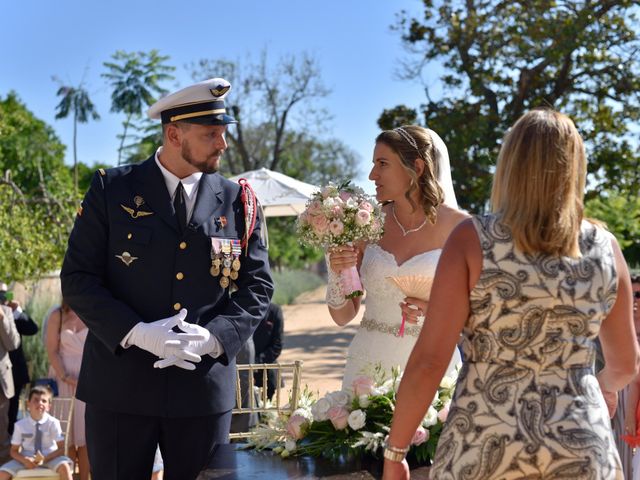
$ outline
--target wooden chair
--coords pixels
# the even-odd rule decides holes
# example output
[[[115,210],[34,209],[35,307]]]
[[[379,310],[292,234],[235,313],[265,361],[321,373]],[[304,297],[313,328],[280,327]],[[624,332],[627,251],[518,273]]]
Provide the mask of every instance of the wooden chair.
[[[302,361],[296,361],[291,363],[285,363],[265,364],[261,363],[247,364],[237,364],[236,369],[236,407],[232,411],[232,415],[258,413],[273,413],[277,414],[293,412],[297,407],[301,392]],[[277,371],[276,384],[276,390],[274,394],[274,400],[269,400],[267,393],[267,370],[273,370]],[[245,439],[253,436],[252,432],[237,432],[230,434],[230,439]],[[286,393],[282,386],[284,378],[291,382],[290,401],[282,398]],[[246,381],[241,382],[241,372],[248,372]],[[259,371],[260,382],[256,382],[253,375]],[[242,398],[248,398],[248,406],[243,406]]]
[[[64,448],[65,456],[68,449],[72,424],[74,397],[53,397],[49,414],[60,421],[61,426],[64,437]],[[27,470],[20,470],[14,478],[28,478],[32,480],[59,480],[59,474],[51,469],[44,467],[36,467],[38,468]]]

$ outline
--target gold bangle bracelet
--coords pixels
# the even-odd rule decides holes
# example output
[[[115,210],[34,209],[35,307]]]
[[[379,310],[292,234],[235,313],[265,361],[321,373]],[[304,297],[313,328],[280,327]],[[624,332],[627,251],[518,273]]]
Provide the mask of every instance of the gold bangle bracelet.
[[[387,449],[395,453],[402,453],[406,454],[409,451],[410,447],[400,448],[402,447],[396,447],[392,445],[390,445],[386,440],[383,445],[385,449]]]
[[[393,450],[389,447],[385,447],[383,454],[383,457],[388,460],[395,462],[401,462],[405,459],[407,451],[397,451]]]

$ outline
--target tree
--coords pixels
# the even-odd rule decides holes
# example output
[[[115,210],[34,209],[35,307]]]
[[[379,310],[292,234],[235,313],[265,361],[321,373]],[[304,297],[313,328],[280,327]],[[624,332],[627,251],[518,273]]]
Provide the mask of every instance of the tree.
[[[73,113],[73,144],[74,164],[73,168],[74,174],[74,183],[75,193],[78,194],[78,170],[77,147],[77,123],[87,123],[90,118],[97,121],[100,117],[85,88],[81,84],[76,87],[61,85],[58,90],[56,95],[62,97],[60,102],[56,107],[57,112],[55,117],[56,119],[67,118],[72,111]]]
[[[586,216],[605,222],[608,228],[616,237],[620,245],[626,260],[630,266],[640,267],[640,195],[624,196],[611,191],[605,192],[600,196],[587,201],[585,207]]]
[[[201,60],[191,66],[192,78],[196,81],[212,77],[222,77],[230,81],[233,89],[226,102],[239,123],[227,133],[230,146],[220,167],[223,174],[237,175],[243,172],[265,167],[313,184],[320,184],[357,176],[358,156],[343,143],[333,138],[323,138],[324,126],[330,118],[316,103],[331,92],[322,84],[320,68],[316,60],[308,54],[282,56],[274,68],[269,65],[267,53],[263,52],[257,62],[248,60],[246,65],[241,61],[218,60]],[[284,266],[298,268],[320,259],[322,255],[319,251],[301,246],[295,234],[295,217],[268,218],[270,242],[270,261],[276,268]]]
[[[15,93],[9,93],[5,99],[0,98],[0,220],[0,277],[9,282],[33,278],[60,267],[77,204],[69,169],[64,164],[64,147],[51,128],[28,111]]]
[[[162,87],[161,83],[175,78],[169,73],[175,70],[175,67],[164,64],[171,57],[159,55],[158,51],[154,49],[149,52],[125,52],[120,50],[112,55],[113,62],[103,62],[108,72],[101,74],[104,78],[108,79],[113,90],[111,97],[112,101],[111,112],[123,112],[126,116],[123,125],[124,132],[120,136],[120,145],[118,151],[118,165],[120,165],[129,129],[137,119],[141,117],[144,108],[153,104],[156,100],[155,95],[166,94],[167,90]]]
[[[637,27],[634,7],[638,0],[544,0],[509,2],[494,0],[441,1],[423,0],[424,16],[416,19],[402,11],[395,26],[411,54],[403,66],[403,79],[417,79],[434,63],[439,61],[445,70],[440,79],[443,90],[442,96],[433,99],[429,87],[425,86],[426,102],[419,107],[425,123],[442,135],[449,148],[458,199],[466,208],[482,209],[488,197],[492,169],[502,136],[508,127],[527,110],[539,106],[551,106],[572,116],[586,141],[590,160],[590,198],[605,189],[621,192],[637,191],[640,186],[640,162],[631,126],[640,116],[639,96],[640,86]],[[391,110],[386,110],[379,121],[383,129],[398,125]]]
[[[227,133],[227,137],[233,147],[226,158],[230,171],[234,174],[263,167],[279,171],[281,160],[287,149],[287,135],[294,130],[292,124],[296,125],[295,131],[305,131],[311,124],[317,131],[327,119],[326,113],[315,106],[314,102],[327,96],[330,92],[322,83],[320,70],[317,60],[308,54],[282,56],[273,68],[269,64],[267,52],[263,51],[257,63],[249,59],[246,69],[241,61],[203,59],[191,65],[192,77],[196,80],[212,77],[223,77],[230,81],[233,89],[227,103],[235,118],[239,121],[234,130]]]

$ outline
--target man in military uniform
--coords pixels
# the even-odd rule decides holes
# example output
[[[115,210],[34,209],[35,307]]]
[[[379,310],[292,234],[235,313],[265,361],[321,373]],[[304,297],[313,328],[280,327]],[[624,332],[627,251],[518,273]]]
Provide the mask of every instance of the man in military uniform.
[[[231,86],[225,79],[216,78],[195,84],[163,98],[149,109],[150,118],[162,118],[163,146],[146,162],[97,172],[79,210],[61,272],[63,296],[89,328],[76,396],[87,403],[86,416],[87,440],[93,480],[150,478],[156,445],[160,444],[167,479],[194,479],[209,460],[216,443],[227,443],[232,408],[235,402],[235,355],[267,312],[273,288],[265,246],[260,239],[260,221],[251,189],[231,182],[216,173],[221,155],[226,150],[225,130],[235,120],[226,113],[224,99]]]

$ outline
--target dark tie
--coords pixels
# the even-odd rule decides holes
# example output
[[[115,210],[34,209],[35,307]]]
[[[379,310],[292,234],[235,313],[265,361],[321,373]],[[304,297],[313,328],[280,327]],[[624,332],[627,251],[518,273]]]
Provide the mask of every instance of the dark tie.
[[[40,424],[36,422],[35,428],[36,428],[35,432],[34,447],[36,452],[42,452],[42,432],[40,429]]]
[[[173,204],[180,229],[183,231],[185,230],[187,223],[187,214],[185,198],[184,192],[184,188],[181,182],[179,182],[175,192]]]

